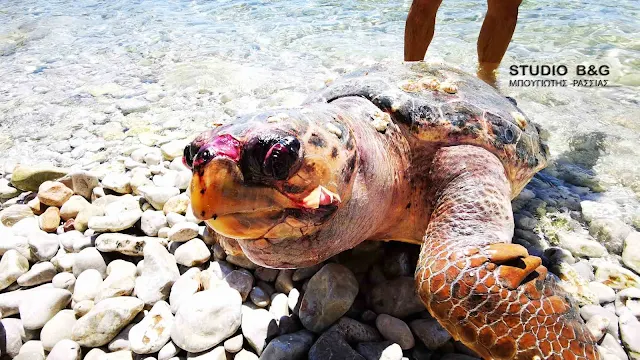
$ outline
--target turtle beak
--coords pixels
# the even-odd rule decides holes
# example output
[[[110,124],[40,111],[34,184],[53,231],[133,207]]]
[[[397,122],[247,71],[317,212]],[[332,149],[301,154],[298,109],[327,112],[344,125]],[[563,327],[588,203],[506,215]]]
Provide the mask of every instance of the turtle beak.
[[[295,206],[294,202],[274,189],[260,186],[248,186],[244,184],[244,178],[236,160],[226,156],[217,156],[212,159],[195,167],[191,185],[191,202],[194,214],[197,218],[204,220],[220,234],[237,239],[255,239],[261,237],[280,221],[286,208]]]

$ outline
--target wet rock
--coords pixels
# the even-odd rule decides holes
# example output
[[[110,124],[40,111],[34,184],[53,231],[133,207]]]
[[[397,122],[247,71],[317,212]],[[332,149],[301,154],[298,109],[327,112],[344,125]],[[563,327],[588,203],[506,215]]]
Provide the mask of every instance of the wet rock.
[[[163,212],[159,211],[147,210],[142,214],[141,221],[141,229],[146,235],[151,236],[157,236],[160,229],[167,226],[166,218]]]
[[[128,296],[132,294],[135,286],[135,279],[136,269],[133,264],[119,260],[114,260],[109,264],[108,271],[108,275],[98,288],[95,298],[96,303],[104,299],[113,297],[124,296]],[[119,267],[114,267],[121,261],[123,266]]]
[[[88,269],[93,269],[98,270],[103,277],[106,277],[106,272],[107,266],[105,260],[97,249],[93,247],[89,247],[82,250],[74,257],[75,259],[73,266],[73,274],[77,277],[84,271]]]
[[[247,306],[242,306],[242,318],[241,327],[243,335],[251,347],[260,355],[269,339],[278,334],[278,328],[272,314],[263,309],[253,309]]]
[[[586,327],[598,342],[605,334],[610,324],[609,319],[603,316],[599,315],[595,315],[589,319],[586,323]]]
[[[45,350],[50,351],[56,343],[64,339],[71,339],[71,330],[77,321],[73,310],[61,310],[48,321],[41,330],[40,337],[43,346]]]
[[[5,209],[0,212],[0,221],[4,226],[11,227],[17,223],[21,220],[25,218],[34,216],[32,209],[28,205],[18,204],[14,204]]]
[[[170,292],[169,301],[172,313],[176,313],[184,300],[188,298],[199,290],[201,285],[200,278],[201,271],[197,268],[191,268],[181,275],[173,285]]]
[[[218,287],[214,289],[198,292],[185,300],[176,313],[174,325],[171,332],[171,339],[177,346],[190,352],[200,352],[214,347],[235,333],[241,323],[241,312],[242,300],[239,293],[235,290],[227,287]],[[211,322],[210,319],[217,319]]]
[[[39,330],[52,318],[61,310],[65,308],[71,300],[72,295],[69,291],[55,288],[41,288],[33,291],[23,298],[19,306],[20,317],[23,323],[24,328],[28,330]]]
[[[91,204],[83,197],[78,195],[73,195],[64,203],[60,209],[60,218],[65,221],[70,220],[68,219],[76,218],[79,212],[86,207]]]
[[[29,263],[27,259],[15,250],[9,250],[5,252],[0,261],[0,290],[4,289],[14,283],[18,278],[29,270]]]
[[[606,248],[589,236],[589,235],[575,232],[569,233],[560,230],[557,234],[558,241],[560,246],[570,251],[574,256],[585,257],[601,257],[607,254]]]
[[[99,185],[99,181],[96,175],[83,171],[76,171],[70,173],[64,177],[60,179],[60,183],[61,182],[73,190],[75,194],[79,195],[90,200],[93,189]]]
[[[4,200],[11,199],[17,196],[21,193],[21,191],[9,185],[10,184],[8,180],[4,179],[0,179],[0,200]]]
[[[600,346],[604,348],[613,354],[619,359],[624,360],[628,359],[628,356],[616,337],[608,333],[604,337],[600,344]]]
[[[54,207],[48,207],[39,217],[39,223],[40,229],[46,232],[50,233],[55,232],[57,228],[60,224],[60,213],[58,208]]]
[[[49,360],[81,360],[81,349],[80,345],[76,342],[68,339],[63,339],[56,344],[52,349],[47,358]]]
[[[600,304],[603,304],[612,302],[616,299],[615,291],[609,287],[601,283],[597,282],[590,282],[588,285],[590,291],[594,293],[598,298]]]
[[[443,345],[451,339],[451,335],[434,319],[418,319],[410,322],[410,327],[415,335],[416,335],[429,350],[434,350]]]
[[[592,317],[596,316],[600,316],[609,319],[609,325],[607,328],[607,332],[613,335],[617,338],[619,336],[618,325],[618,318],[614,312],[608,310],[601,307],[597,305],[587,305],[580,308],[580,315],[585,321],[589,321]]]
[[[176,346],[172,341],[169,341],[158,353],[158,357],[157,355],[158,360],[167,360],[172,358],[176,355],[182,350]]]
[[[60,182],[54,181],[46,181],[39,186],[38,191],[38,198],[41,203],[48,206],[54,206],[59,208],[73,195],[73,191]]]
[[[74,315],[78,318],[80,318],[84,316],[91,311],[91,309],[95,306],[95,302],[92,300],[84,300],[74,304],[73,309]]]
[[[280,293],[274,293],[271,297],[271,304],[269,308],[269,311],[272,315],[278,324],[281,318],[289,316],[288,299],[287,295]]]
[[[383,342],[371,342],[361,343],[357,345],[356,350],[367,360],[401,360],[403,356],[402,350],[400,346],[390,341],[385,341]]]
[[[133,326],[129,332],[129,338],[131,350],[138,354],[148,354],[157,352],[169,341],[174,320],[169,304],[163,301],[158,301],[141,322]]]
[[[415,282],[413,277],[399,277],[399,278],[383,282],[375,286],[370,292],[368,297],[368,301],[371,306],[373,311],[379,314],[387,314],[399,318],[403,318],[407,316],[424,310],[424,306],[422,303],[415,290]]]
[[[11,359],[17,356],[22,345],[25,332],[21,320],[13,318],[6,318],[1,320],[0,321],[0,329],[3,333],[2,347],[0,347],[0,355],[8,355]]]
[[[625,239],[624,242],[624,249],[622,253],[622,260],[625,266],[633,270],[637,273],[640,273],[640,232],[635,231],[631,231]]]
[[[113,215],[97,216],[91,217],[88,222],[88,228],[98,232],[117,232],[131,228],[140,220],[142,213],[140,210],[128,210]]]
[[[587,281],[594,281],[595,279],[594,270],[587,260],[581,260],[572,265],[572,266],[576,271],[580,277]]]
[[[593,264],[596,266],[595,280],[604,284],[616,290],[619,290],[631,287],[640,287],[640,277],[629,270],[617,265],[608,263]]]
[[[252,303],[259,307],[264,308],[270,305],[270,296],[261,288],[257,286],[253,287],[249,295],[250,299],[251,299]]]
[[[168,236],[169,241],[184,242],[193,239],[198,236],[199,229],[198,225],[191,222],[185,222],[187,221],[175,224],[169,231]]]
[[[230,353],[234,354],[238,352],[242,349],[243,341],[244,343],[244,338],[242,334],[239,334],[226,340],[223,345],[225,350],[226,351]]]
[[[384,314],[379,314],[376,320],[376,326],[384,338],[398,344],[403,350],[407,350],[413,348],[415,344],[414,338],[408,325],[403,321],[397,318]]]
[[[618,218],[622,217],[620,211],[615,205],[587,200],[580,203],[583,217],[586,221],[590,222],[595,219],[602,218]]]
[[[414,271],[415,262],[407,248],[401,246],[401,247],[393,249],[392,251],[384,256],[383,269],[385,275],[390,278],[395,278],[401,276],[412,276]]]
[[[362,360],[366,359],[352,349],[343,337],[337,332],[327,332],[321,335],[319,339],[314,343],[309,352],[308,357],[309,360]]]
[[[128,194],[132,192],[130,181],[131,180],[130,176],[126,174],[116,173],[109,173],[103,178],[102,182],[102,186],[105,188],[113,191],[120,194]]]
[[[192,239],[181,245],[176,250],[174,254],[176,262],[179,264],[190,267],[194,266],[198,266],[206,262],[210,259],[211,255],[209,249],[203,241],[199,239]],[[243,299],[246,299],[246,294]]]
[[[77,279],[74,288],[73,299],[76,303],[85,300],[94,300],[101,286],[103,281],[102,274],[98,271],[94,269],[87,269],[80,274]]]
[[[181,194],[174,196],[167,200],[163,207],[163,211],[166,215],[171,212],[181,214],[185,214],[190,203],[190,198],[185,194]]]
[[[149,185],[138,187],[138,192],[143,195],[146,200],[157,210],[162,210],[165,204],[170,198],[179,194],[180,190],[175,187],[158,187]]]
[[[132,297],[118,297],[105,299],[98,303],[85,315],[76,322],[72,329],[72,339],[81,345],[87,347],[97,347],[102,346],[110,342],[125,326],[129,324],[138,313],[142,310],[144,303],[139,299]]]
[[[341,317],[347,312],[353,303],[358,292],[358,283],[352,272],[344,266],[337,264],[327,264],[310,279],[304,296],[301,303],[299,311],[300,319],[304,327],[311,331],[318,332],[322,331]]]
[[[105,233],[98,236],[95,241],[95,245],[98,250],[102,252],[118,252],[125,255],[134,256],[143,256],[143,250],[147,241],[158,241],[154,238],[146,237],[138,237],[125,234],[115,233]]]
[[[47,181],[54,180],[64,177],[67,173],[67,171],[63,169],[49,166],[35,166],[19,165],[14,168],[11,178],[11,184],[18,189],[25,191],[38,191],[41,184]]]
[[[115,338],[111,340],[107,346],[107,348],[111,353],[125,350],[126,351],[130,351],[131,349],[129,337],[129,333],[134,324],[129,324],[122,330],[118,334]]]
[[[243,269],[244,270],[234,270],[224,278],[231,288],[236,289],[241,295],[243,302],[246,300],[253,286],[254,279],[250,272]]]
[[[183,155],[184,149],[189,143],[187,140],[175,140],[162,145],[160,149],[164,158],[165,159],[170,161]]]
[[[620,255],[623,249],[624,241],[631,231],[631,228],[619,219],[600,218],[600,219],[593,219],[589,225],[589,233],[601,243],[610,253]]]
[[[32,234],[28,237],[28,241],[31,252],[38,260],[44,261],[48,261],[52,259],[57,253],[59,249],[59,243],[57,235],[52,234],[48,234],[44,232],[37,232]]]
[[[301,331],[280,336],[272,340],[266,347],[262,353],[260,359],[265,360],[303,360],[307,358],[307,354],[313,344],[314,337],[312,333],[306,330],[301,330]]]
[[[294,270],[288,269],[284,269],[279,271],[278,275],[275,282],[275,288],[277,291],[288,295],[290,291],[294,288],[294,283],[293,285],[292,277]]]
[[[25,287],[29,286],[33,286],[41,284],[46,283],[52,280],[57,273],[52,263],[48,262],[41,262],[33,265],[29,271],[19,277],[17,280],[18,285]]]
[[[270,282],[274,282],[280,271],[281,270],[275,269],[265,268],[261,266],[256,269],[255,274],[257,278],[263,281]]]
[[[226,257],[226,261],[237,266],[241,267],[246,269],[253,270],[257,268],[257,265],[250,261],[247,257],[242,254],[238,255],[229,255]]]
[[[144,249],[144,267],[141,276],[136,279],[135,290],[135,295],[147,304],[151,305],[158,301],[168,299],[172,284],[179,278],[180,274],[174,257],[168,252],[166,248],[157,242],[147,242]]]
[[[292,280],[295,281],[301,281],[310,278],[321,269],[324,265],[324,263],[320,263],[309,267],[297,269],[294,272],[292,276]],[[260,278],[265,281],[272,281],[274,280],[269,280]]]
[[[373,342],[381,341],[382,339],[381,335],[375,327],[368,325],[347,317],[342,317],[338,322],[331,327],[328,331],[338,331],[348,343]]]
[[[188,353],[187,358],[189,360],[225,360],[227,359],[224,347],[223,346],[219,346],[212,349],[197,353]]]
[[[132,113],[141,112],[146,112],[149,108],[149,104],[145,101],[133,98],[129,98],[125,99],[122,99],[117,102],[116,106],[121,111],[123,115],[127,115]]]
[[[251,352],[246,350],[247,349],[243,349],[235,355],[234,360],[258,360],[259,358],[255,354]]]
[[[74,220],[74,229],[83,232],[88,229],[89,220],[97,216],[104,216],[104,210],[100,207],[92,204],[86,206],[79,211],[77,216]]]
[[[25,360],[29,360],[44,359],[44,348],[41,341],[35,340],[30,340],[25,342],[21,348],[19,353],[20,357]]]
[[[625,311],[620,315],[619,320],[620,335],[622,342],[625,347],[629,352],[632,358],[640,357],[640,323],[636,317],[629,311]]]

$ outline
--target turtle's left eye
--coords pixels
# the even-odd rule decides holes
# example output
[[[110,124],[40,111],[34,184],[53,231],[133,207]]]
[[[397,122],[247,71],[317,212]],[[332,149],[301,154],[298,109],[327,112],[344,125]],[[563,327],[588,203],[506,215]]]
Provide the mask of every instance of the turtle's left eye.
[[[268,176],[276,180],[287,180],[299,157],[300,143],[295,137],[289,136],[278,141],[277,143],[270,147],[265,156],[263,163],[263,172]]]
[[[183,154],[183,163],[188,169],[192,169],[193,167],[193,161],[198,152],[199,149],[200,148],[193,143],[191,143],[185,147]]]

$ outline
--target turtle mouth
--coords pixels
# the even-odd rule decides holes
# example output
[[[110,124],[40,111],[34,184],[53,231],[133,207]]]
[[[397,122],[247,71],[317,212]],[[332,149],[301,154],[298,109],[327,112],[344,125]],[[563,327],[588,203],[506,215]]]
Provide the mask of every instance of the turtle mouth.
[[[191,204],[196,217],[203,220],[217,232],[230,238],[251,240],[270,239],[276,241],[280,239],[300,237],[313,231],[319,225],[325,222],[334,214],[341,202],[340,196],[324,187],[319,185],[303,197],[286,193],[275,187],[249,185],[245,184],[243,175],[234,159],[216,157],[216,158],[194,172],[191,185]]]
[[[320,205],[316,208],[290,208],[280,209],[270,208],[234,212],[218,215],[207,220],[206,223],[223,236],[250,241],[265,240],[276,242],[307,235],[331,218],[338,208],[337,204]]]

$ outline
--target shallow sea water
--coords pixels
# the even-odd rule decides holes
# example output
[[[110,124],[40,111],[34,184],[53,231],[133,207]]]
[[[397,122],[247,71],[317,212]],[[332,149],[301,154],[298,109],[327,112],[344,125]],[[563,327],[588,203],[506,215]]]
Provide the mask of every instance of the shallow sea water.
[[[173,132],[194,133],[214,121],[227,120],[237,114],[267,107],[297,105],[308,94],[349,70],[378,61],[398,62],[402,60],[404,24],[410,1],[273,1],[101,1],[3,0],[0,4],[0,163],[6,168],[19,161],[29,163],[45,160],[61,166],[74,167],[112,157],[120,144],[136,144],[138,132],[165,131],[167,122],[180,125]],[[591,0],[525,0],[521,8],[518,26],[501,68],[500,87],[504,93],[517,99],[523,111],[549,131],[549,143],[554,159],[581,165],[610,190],[601,197],[636,206],[635,196],[640,193],[640,42],[640,5],[637,0],[606,2]],[[438,16],[436,35],[427,55],[427,60],[445,62],[472,72],[476,63],[476,40],[487,5],[484,1],[444,0]],[[607,88],[531,88],[511,87],[508,67],[515,64],[564,64],[570,69],[569,82],[574,78],[573,69],[577,64],[610,65]],[[150,102],[149,111],[123,116],[114,106],[127,97]],[[55,145],[66,140],[95,145],[89,156],[70,156],[65,145]]]

